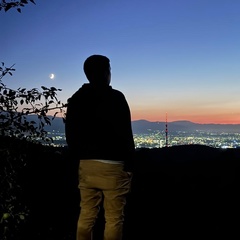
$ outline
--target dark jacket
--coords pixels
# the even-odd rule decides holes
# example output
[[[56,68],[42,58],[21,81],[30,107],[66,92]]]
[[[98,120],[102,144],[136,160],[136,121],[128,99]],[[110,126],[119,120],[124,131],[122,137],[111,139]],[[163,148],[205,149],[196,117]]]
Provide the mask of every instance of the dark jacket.
[[[131,122],[131,117],[129,107],[124,95],[119,91],[114,89],[110,86],[97,87],[90,84],[84,84],[68,101],[65,129],[66,135],[66,140],[69,148],[74,154],[77,159],[102,159],[109,160],[124,161],[125,171],[132,171],[134,152],[135,150]]]

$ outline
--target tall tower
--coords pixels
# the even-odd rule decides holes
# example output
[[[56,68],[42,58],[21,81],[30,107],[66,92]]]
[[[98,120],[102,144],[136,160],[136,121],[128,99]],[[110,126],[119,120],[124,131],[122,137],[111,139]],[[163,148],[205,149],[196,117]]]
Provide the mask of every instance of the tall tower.
[[[166,137],[165,141],[166,140],[165,146],[168,147],[168,127],[167,116],[167,112],[166,114],[166,119],[165,128],[166,126],[165,131],[165,139]]]

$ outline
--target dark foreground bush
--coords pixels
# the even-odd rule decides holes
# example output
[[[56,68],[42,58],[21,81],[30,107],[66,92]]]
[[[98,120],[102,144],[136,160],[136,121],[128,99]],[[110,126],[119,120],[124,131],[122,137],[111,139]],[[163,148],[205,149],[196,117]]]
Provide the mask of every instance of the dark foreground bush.
[[[66,152],[64,148],[56,148],[21,140],[5,137],[1,137],[0,156],[0,178],[1,182],[0,193],[0,211],[1,215],[0,234],[0,239],[16,240],[21,239],[74,239],[69,237],[75,229],[76,216],[78,215],[78,204],[79,198],[76,186],[77,177],[76,172],[76,168],[71,160],[66,156]],[[7,218],[2,216],[8,216]]]

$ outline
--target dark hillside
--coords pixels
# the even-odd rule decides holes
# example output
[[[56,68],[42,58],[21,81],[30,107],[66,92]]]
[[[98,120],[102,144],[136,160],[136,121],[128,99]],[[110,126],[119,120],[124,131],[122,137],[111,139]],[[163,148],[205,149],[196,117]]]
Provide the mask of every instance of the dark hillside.
[[[239,176],[240,164],[240,149],[218,149],[200,145],[189,145],[157,149],[136,149],[135,168],[132,187],[132,191],[128,197],[128,204],[126,210],[126,219],[124,229],[124,240],[135,239],[200,239],[211,238],[216,239],[225,235],[229,239],[233,239],[231,235],[239,235],[238,231],[239,227],[238,218],[240,213],[239,208],[239,202],[240,198],[238,193],[240,180]],[[11,156],[10,160],[13,168],[17,169],[16,176],[16,184],[20,185],[21,191],[13,192],[21,203],[27,205],[30,211],[23,224],[19,224],[19,228],[12,228],[12,239],[56,240],[74,240],[77,217],[80,210],[78,206],[79,196],[77,188],[77,164],[69,154],[67,148],[55,148],[9,139],[1,139],[1,153],[0,169],[6,169],[7,163],[6,156]],[[101,212],[96,225],[94,239],[101,239],[102,233],[101,228],[104,224]],[[5,172],[1,170],[1,181],[0,196],[7,196],[3,191],[11,191],[9,185],[3,180]],[[11,227],[14,222],[12,217],[1,222],[1,238],[3,233],[3,225]],[[1,212],[6,212],[5,204],[0,203]],[[25,166],[19,167],[23,161]],[[17,204],[18,209],[22,207]]]
[[[238,194],[239,184],[239,165],[240,149],[234,149],[222,150],[199,145],[189,145],[187,146],[178,146],[169,148],[155,149],[141,149],[136,152],[137,158],[136,169],[132,199],[132,214],[131,219],[141,231],[135,231],[133,236],[138,235],[139,238],[143,235],[152,237],[145,239],[150,239],[156,236],[165,239],[174,239],[178,238],[189,239],[205,239],[206,237],[214,239],[224,235],[228,238],[235,234],[239,235],[237,217],[240,213],[239,208],[239,198]]]

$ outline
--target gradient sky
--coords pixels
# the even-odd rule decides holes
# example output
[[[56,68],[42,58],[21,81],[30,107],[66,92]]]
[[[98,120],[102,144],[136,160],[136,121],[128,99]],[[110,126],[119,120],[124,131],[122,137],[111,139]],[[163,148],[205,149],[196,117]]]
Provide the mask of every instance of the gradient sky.
[[[100,54],[108,56],[111,60],[112,78],[111,86],[121,91],[125,94],[132,113],[132,120],[145,119],[151,121],[165,121],[167,111],[168,121],[187,120],[199,123],[240,123],[240,0],[117,0],[35,0],[36,5],[30,4],[23,8],[21,14],[14,9],[0,12],[1,32],[0,43],[1,47],[0,60],[8,66],[15,64],[16,71],[13,76],[4,78],[4,83],[13,88],[24,87],[30,88],[44,86],[49,87],[54,86],[63,90],[57,96],[64,103],[81,85],[87,81],[82,68],[84,60],[92,54]],[[52,81],[48,76],[53,72],[56,76]]]

